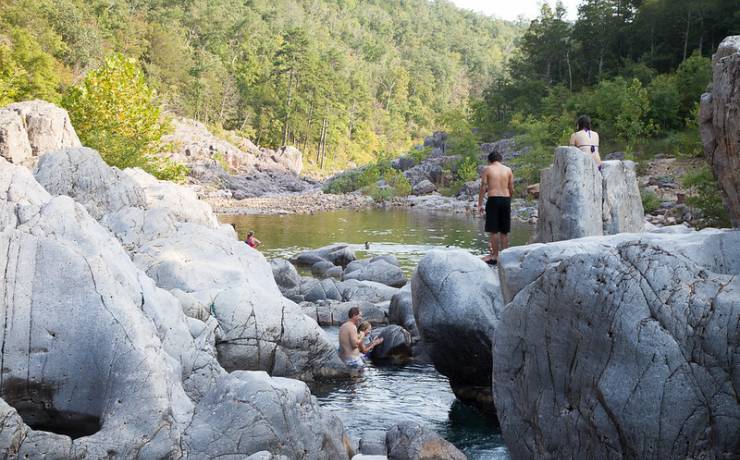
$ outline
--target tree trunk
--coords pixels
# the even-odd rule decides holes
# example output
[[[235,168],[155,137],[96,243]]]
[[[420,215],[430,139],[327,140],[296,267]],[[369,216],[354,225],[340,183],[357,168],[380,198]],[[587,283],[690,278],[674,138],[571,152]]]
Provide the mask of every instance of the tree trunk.
[[[569,50],[567,50],[566,53],[566,61],[568,70],[569,86],[570,91],[572,92],[573,88],[572,75],[572,71],[571,64],[569,56]]]
[[[690,8],[687,12],[686,28],[685,35],[684,43],[683,56],[683,61],[685,61],[687,57],[688,45],[689,36],[690,30],[691,14],[691,12]]]

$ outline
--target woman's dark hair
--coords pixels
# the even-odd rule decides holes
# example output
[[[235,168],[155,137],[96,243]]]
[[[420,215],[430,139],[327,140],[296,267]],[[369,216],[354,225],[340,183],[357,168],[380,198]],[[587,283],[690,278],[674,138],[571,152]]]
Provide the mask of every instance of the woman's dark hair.
[[[499,151],[494,151],[488,154],[488,163],[492,163],[496,161],[502,162],[502,155]]]
[[[582,115],[577,118],[576,125],[577,123],[577,129],[580,130],[586,129],[587,130],[591,130],[591,120],[589,116],[587,115]]]
[[[249,237],[253,236],[254,234],[254,232],[253,231],[249,231],[247,235]]]

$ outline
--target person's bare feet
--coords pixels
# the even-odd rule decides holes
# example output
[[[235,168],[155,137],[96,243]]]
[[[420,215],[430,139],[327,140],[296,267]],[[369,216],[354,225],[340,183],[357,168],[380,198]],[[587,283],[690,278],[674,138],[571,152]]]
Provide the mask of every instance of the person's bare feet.
[[[488,264],[493,266],[497,264],[497,260],[491,255],[490,254],[482,257],[481,256],[481,260]]]

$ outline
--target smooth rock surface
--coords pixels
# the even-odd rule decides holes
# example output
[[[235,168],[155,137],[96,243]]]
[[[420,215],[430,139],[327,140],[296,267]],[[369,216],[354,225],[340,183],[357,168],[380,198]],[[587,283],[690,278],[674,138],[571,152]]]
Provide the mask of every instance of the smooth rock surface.
[[[94,218],[99,220],[106,214],[118,211],[126,207],[138,207],[142,208],[146,206],[146,197],[143,189],[124,173],[117,168],[108,166],[96,151],[85,147],[61,150],[42,156],[34,172],[35,179],[52,195],[67,195],[83,205]]]
[[[77,203],[67,196],[50,197],[24,167],[12,166],[0,158],[0,275],[0,313],[3,348],[0,387],[0,455],[9,458],[130,458],[213,458],[225,453],[239,459],[262,450],[292,458],[349,458],[347,435],[336,417],[324,415],[302,382],[271,378],[264,373],[242,372],[227,375],[215,359],[214,319],[203,321],[184,317],[178,299],[159,287],[133,264],[119,243]]]
[[[492,337],[504,304],[498,278],[493,270],[478,258],[465,251],[457,250],[433,250],[422,258],[411,281],[414,317],[425,348],[438,371],[449,378],[451,387],[459,398],[471,400],[487,410],[492,411],[491,385]]]
[[[370,353],[370,358],[374,361],[384,361],[391,360],[395,362],[402,362],[411,358],[412,354],[412,338],[410,333],[402,327],[397,325],[388,325],[377,329],[373,329],[370,335],[370,339],[383,338],[383,342],[375,346]]]
[[[334,346],[328,342],[318,325],[306,317],[295,303],[283,297],[274,279],[271,267],[260,253],[238,240],[231,226],[221,226],[207,204],[199,200],[191,190],[173,183],[157,180],[140,169],[128,169],[123,172],[129,183],[143,192],[143,200],[138,200],[135,206],[120,207],[126,200],[101,200],[97,194],[109,191],[126,190],[123,180],[108,188],[100,182],[117,177],[115,170],[83,177],[73,173],[89,164],[96,164],[91,170],[100,171],[106,168],[99,158],[93,163],[94,151],[85,150],[83,156],[60,151],[49,154],[48,168],[37,170],[38,177],[56,186],[55,193],[69,193],[96,214],[105,214],[101,220],[124,246],[137,266],[153,279],[157,286],[173,292],[177,290],[187,293],[206,308],[219,324],[216,336],[219,361],[228,370],[263,370],[277,376],[294,376],[309,379],[345,371]],[[51,167],[54,163],[64,165],[56,178]],[[201,315],[202,309],[198,308],[190,314]]]
[[[373,326],[388,324],[388,310],[381,305],[374,304],[366,301],[351,301],[347,302],[325,302],[317,304],[309,302],[305,302],[301,304],[301,308],[306,315],[312,318],[321,326],[338,326],[349,320],[348,313],[351,307],[355,307],[359,308],[364,320],[370,322]]]
[[[389,459],[430,460],[435,459],[458,460],[465,460],[466,456],[453,445],[434,432],[417,424],[410,422],[403,422],[390,428],[386,434],[386,445]]]
[[[31,166],[41,156],[48,152],[60,149],[81,146],[80,142],[65,110],[50,103],[39,100],[34,100],[14,103],[0,109],[0,156],[13,163]]]
[[[740,410],[735,391],[740,381],[738,362],[740,346],[740,232],[709,230],[684,234],[629,234],[513,248],[502,253],[500,271],[507,301],[494,335],[494,397],[504,438],[514,458],[550,456],[561,458],[731,458],[740,449],[737,434],[740,430]]]
[[[705,155],[719,184],[725,204],[729,212],[733,227],[740,227],[740,156],[740,89],[740,35],[726,37],[720,44],[712,59],[713,79],[711,93],[705,93],[702,97],[699,117],[701,134]]]
[[[368,260],[356,260],[349,264],[345,270],[343,276],[343,280],[353,279],[361,281],[371,281],[399,288],[403,286],[407,283],[407,278],[399,266],[397,260],[395,264],[390,260],[383,258],[375,258]]]
[[[602,206],[603,234],[608,235],[626,232],[631,233],[640,232],[644,224],[644,212],[636,175],[635,163],[631,161],[614,161],[602,161],[601,174],[603,179]]]
[[[354,252],[349,245],[340,243],[323,247],[318,249],[306,251],[298,254],[290,259],[291,262],[299,266],[305,266],[310,267],[316,263],[322,261],[328,261],[335,265],[345,267],[351,262],[356,259]]]
[[[602,200],[603,188],[601,175],[591,157],[575,147],[558,147],[555,152],[553,165],[541,172],[539,204],[536,237],[537,242],[550,242],[603,234],[602,209]]]
[[[399,290],[391,299],[388,314],[390,323],[399,325],[411,333],[412,339],[416,340],[419,339],[419,333],[414,316],[412,298],[411,283],[407,283],[404,287]]]

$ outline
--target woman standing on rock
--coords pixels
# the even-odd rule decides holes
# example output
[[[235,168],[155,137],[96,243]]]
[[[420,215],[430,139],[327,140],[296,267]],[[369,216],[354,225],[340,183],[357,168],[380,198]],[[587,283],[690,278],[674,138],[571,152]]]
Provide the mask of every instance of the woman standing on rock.
[[[600,169],[602,162],[599,153],[599,144],[600,140],[597,132],[591,130],[591,120],[589,116],[585,115],[580,115],[577,120],[577,131],[570,136],[570,145],[578,148],[587,154],[590,154]]]

